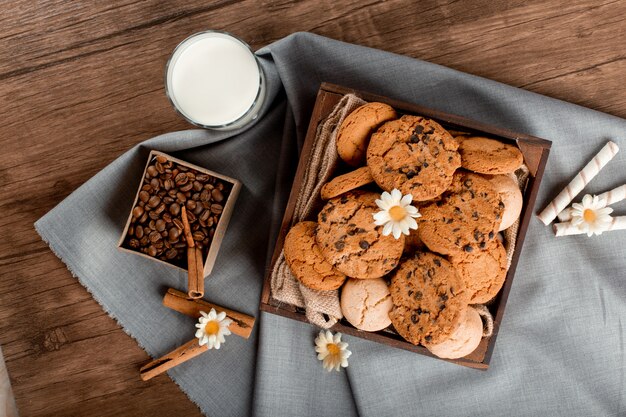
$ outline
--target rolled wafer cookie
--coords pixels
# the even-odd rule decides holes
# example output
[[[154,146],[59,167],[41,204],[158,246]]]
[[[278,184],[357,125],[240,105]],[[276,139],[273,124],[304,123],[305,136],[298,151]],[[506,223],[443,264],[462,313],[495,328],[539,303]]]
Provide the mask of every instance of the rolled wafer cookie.
[[[611,190],[601,194],[597,196],[600,200],[604,200],[607,206],[621,201],[626,199],[626,184],[624,184]],[[558,219],[562,222],[566,222],[571,220],[572,216],[572,207],[568,207],[558,214]]]
[[[570,203],[600,171],[618,152],[619,148],[616,143],[609,141],[570,182],[557,196],[538,216],[541,221],[546,225],[550,224],[557,216],[560,212],[564,210]]]
[[[556,223],[553,225],[553,229],[557,237],[572,235],[585,234],[586,232],[581,231],[578,227],[574,225],[570,222],[563,222],[559,223]],[[611,223],[607,227],[605,231],[626,230],[626,216],[613,217]]]

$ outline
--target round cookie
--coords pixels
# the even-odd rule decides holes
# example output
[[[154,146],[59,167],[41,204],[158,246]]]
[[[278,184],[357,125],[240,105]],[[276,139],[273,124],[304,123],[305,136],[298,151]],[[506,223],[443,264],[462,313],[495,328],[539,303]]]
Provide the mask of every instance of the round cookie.
[[[450,337],[458,326],[468,305],[468,297],[460,278],[451,264],[442,257],[428,252],[418,252],[414,256],[403,261],[393,275],[391,281],[390,290],[394,306],[390,313],[390,317],[396,331],[409,342],[416,345],[420,343],[439,343]]]
[[[352,279],[348,279],[342,288],[340,304],[343,315],[352,325],[358,329],[366,331],[378,331],[388,327],[391,323],[389,316],[389,312],[393,306],[390,293],[387,285],[383,278],[366,280]]]
[[[342,160],[352,166],[359,166],[364,164],[366,156],[366,152],[371,133],[384,122],[395,119],[397,116],[395,110],[390,106],[386,104],[377,102],[370,102],[356,109],[345,118],[339,130],[336,142],[338,154]]]
[[[447,340],[437,344],[425,343],[424,346],[432,353],[440,358],[451,359],[457,359],[468,355],[473,352],[477,348],[481,341],[483,332],[483,323],[479,313],[471,307],[466,310],[464,317],[456,331],[453,332]]]
[[[485,249],[469,253],[461,252],[457,255],[450,257],[450,261],[456,269],[464,284],[469,295],[471,304],[480,304],[485,303],[493,299],[501,289],[506,277],[507,271],[507,262],[506,251],[503,245],[499,240],[495,239]]]
[[[512,177],[513,173],[508,175],[498,175],[486,177],[498,193],[504,205],[504,209],[500,226],[498,231],[502,231],[510,227],[519,217],[522,209],[523,201],[523,196],[518,185],[517,179]]]
[[[523,165],[523,156],[520,150],[515,146],[492,139],[474,136],[462,140],[458,150],[461,155],[461,159],[463,168],[476,172],[486,174],[504,174],[513,172]]]
[[[498,194],[488,180],[476,174],[465,172],[458,172],[454,177],[453,183],[440,200],[420,209],[422,217],[418,219],[419,226],[418,230],[421,240],[432,251],[446,255],[461,252],[473,252],[485,248],[489,242],[494,239],[499,227],[504,206]]]
[[[285,238],[284,247],[284,253],[286,261],[295,277],[304,285],[312,289],[325,291],[326,290],[334,290],[340,287],[344,282],[346,278],[344,274],[334,269],[323,257],[315,241],[315,230],[317,226],[316,222],[307,221],[299,223],[292,227]]]
[[[380,210],[374,201],[380,196],[375,193],[357,190],[349,192],[328,201],[318,215],[318,225],[316,235],[316,240],[323,256],[338,270],[350,277],[364,279],[379,278],[387,274],[396,267],[401,257],[404,245],[404,234],[397,241],[392,235],[382,236],[383,227],[375,225],[373,215]]]
[[[369,167],[365,166],[345,174],[336,177],[322,186],[321,193],[321,198],[325,200],[338,196],[344,193],[370,183],[373,182]]]
[[[386,191],[390,191],[395,188],[399,189],[403,195],[412,194],[415,201],[423,201],[431,199],[443,193],[451,183],[454,172],[461,164],[461,158],[457,151],[458,143],[446,130],[433,120],[416,116],[405,115],[398,120],[388,122],[381,126],[372,136],[367,151],[367,163],[371,170],[372,175],[377,184]]]

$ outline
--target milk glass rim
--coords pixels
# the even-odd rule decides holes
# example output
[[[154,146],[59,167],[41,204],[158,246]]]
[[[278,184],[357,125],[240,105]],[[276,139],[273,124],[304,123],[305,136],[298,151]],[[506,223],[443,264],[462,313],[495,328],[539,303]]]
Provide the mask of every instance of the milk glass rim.
[[[263,71],[258,58],[249,45],[240,38],[226,31],[218,30],[207,30],[195,33],[189,36],[179,43],[177,45],[172,52],[166,64],[164,77],[165,81],[165,90],[166,96],[176,112],[187,121],[195,126],[207,129],[227,129],[231,127],[236,128],[244,126],[235,126],[248,116],[256,107],[261,98],[261,94],[264,90],[264,82]],[[194,38],[211,33],[223,35],[230,37],[244,46],[250,53],[256,62],[259,73],[259,87],[255,98],[246,112],[236,119],[226,124],[214,125],[205,125],[192,119],[183,112],[178,106],[170,91],[169,86],[170,79],[169,74],[169,69],[173,59],[179,49]],[[255,120],[251,118],[250,122]]]

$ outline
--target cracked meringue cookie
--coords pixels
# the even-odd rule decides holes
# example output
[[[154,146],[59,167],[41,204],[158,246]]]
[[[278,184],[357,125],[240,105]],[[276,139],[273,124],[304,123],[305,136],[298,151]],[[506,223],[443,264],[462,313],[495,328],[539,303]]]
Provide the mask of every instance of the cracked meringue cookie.
[[[391,323],[389,316],[389,312],[393,306],[390,292],[386,283],[383,278],[365,280],[357,279],[348,279],[344,285],[342,290],[340,303],[343,315],[352,325],[358,329],[368,331],[378,331],[388,327]]]

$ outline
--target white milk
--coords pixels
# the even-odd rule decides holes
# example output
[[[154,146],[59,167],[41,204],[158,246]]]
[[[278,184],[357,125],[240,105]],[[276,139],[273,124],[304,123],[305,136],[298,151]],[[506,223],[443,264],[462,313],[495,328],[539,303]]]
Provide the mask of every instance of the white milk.
[[[177,110],[191,122],[204,127],[220,129],[230,129],[237,128],[256,118],[264,97],[265,85],[263,74],[254,55],[245,43],[225,33],[217,32],[202,32],[183,41],[175,50],[168,64],[166,76],[167,93]]]

